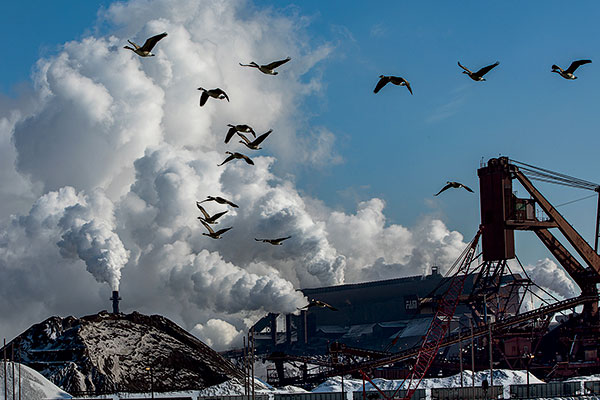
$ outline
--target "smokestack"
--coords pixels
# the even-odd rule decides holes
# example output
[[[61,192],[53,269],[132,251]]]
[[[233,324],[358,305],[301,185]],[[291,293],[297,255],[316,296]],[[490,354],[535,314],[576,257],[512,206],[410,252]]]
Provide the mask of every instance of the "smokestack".
[[[117,291],[113,291],[110,300],[112,300],[113,312],[113,314],[119,314],[119,302],[121,299],[119,296],[119,292]]]

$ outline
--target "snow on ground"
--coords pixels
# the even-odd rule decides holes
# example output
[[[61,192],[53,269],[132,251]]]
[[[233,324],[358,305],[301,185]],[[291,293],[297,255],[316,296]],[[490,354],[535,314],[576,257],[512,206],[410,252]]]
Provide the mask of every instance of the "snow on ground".
[[[68,399],[72,397],[50,382],[37,372],[23,365],[21,369],[22,387],[22,399],[27,400],[62,399]],[[189,396],[193,398],[200,396],[215,396],[240,395],[244,394],[244,387],[243,382],[236,380],[231,380],[199,391],[191,391],[154,394],[156,398],[161,398],[177,396]],[[504,399],[510,398],[509,387],[514,384],[526,384],[528,374],[524,371],[502,370],[494,370],[494,385],[504,385]],[[439,388],[453,388],[460,387],[460,373],[449,377],[424,379],[418,387],[424,389]],[[309,393],[300,387],[289,386],[274,388],[256,377],[255,382],[255,394],[304,393]],[[324,382],[311,391],[315,393],[342,392],[340,377],[333,377]],[[406,387],[409,383],[402,380],[389,380],[377,378],[372,381],[382,390],[395,390],[401,386]],[[363,380],[359,379],[344,378],[344,392],[362,391]],[[484,379],[491,383],[489,371],[475,372],[475,386],[481,386]],[[9,361],[7,365],[7,375],[9,390],[8,400],[12,400],[12,365]],[[116,398],[124,398],[131,399],[148,397],[148,393],[141,393],[137,394],[121,394],[122,397],[106,396],[107,399]],[[467,387],[472,385],[472,371],[466,370],[463,374],[463,385]],[[568,381],[581,381],[600,380],[600,375],[593,375],[573,378]],[[529,378],[529,384],[545,383],[530,373]],[[367,381],[364,386],[367,391],[377,390]],[[3,368],[0,364],[0,386],[2,386],[3,378]],[[0,391],[0,400],[5,400],[3,387]],[[18,379],[18,364],[15,364],[15,374]],[[595,397],[584,397],[588,399],[598,399]],[[18,383],[14,384],[18,389]]]
[[[19,363],[14,363],[14,380],[15,394],[14,398],[19,398],[19,378],[21,382],[21,394],[20,398],[24,400],[41,400],[49,398],[54,399],[71,399],[72,397],[48,380],[38,372],[22,364],[19,377]],[[13,400],[13,362],[6,362],[6,373],[8,394],[7,399],[4,396],[4,364],[0,362],[0,400]]]
[[[512,370],[493,370],[493,385],[504,385],[504,398],[510,398],[510,385],[527,383],[527,373],[524,371]],[[443,378],[433,378],[423,379],[419,386],[420,389],[443,388],[456,388],[461,386],[460,373],[452,376]],[[341,377],[335,377],[329,379],[311,391],[321,393],[328,392],[341,392]],[[402,380],[390,380],[377,378],[372,381],[382,390],[396,390],[402,385],[403,390],[407,388],[409,382]],[[362,391],[363,380],[359,379],[344,379],[344,391]],[[476,372],[474,377],[476,386],[481,386],[483,379],[487,380],[491,384],[489,371]],[[467,387],[472,385],[473,374],[468,370],[463,371],[463,385]],[[541,383],[545,383],[530,373],[529,380],[529,384]],[[377,390],[367,381],[365,385],[365,390],[370,391]]]
[[[527,381],[527,374],[525,371],[509,370],[493,370],[494,385],[502,385],[507,387],[513,384],[525,384]],[[460,373],[452,376],[443,378],[431,378],[425,379],[420,383],[419,388],[427,389],[432,388],[453,388],[460,387]],[[335,377],[329,379],[311,391],[320,393],[327,392],[341,392],[341,377]],[[403,383],[403,388],[407,387],[409,382],[402,380],[390,380],[377,378],[372,381],[382,390],[397,390]],[[360,379],[344,379],[344,391],[362,391],[362,379]],[[489,371],[475,372],[475,385],[479,387],[485,378],[491,384]],[[472,386],[472,372],[466,369],[463,374],[463,386]],[[530,384],[539,383],[545,383],[530,373],[529,378]],[[365,387],[367,391],[377,390],[371,384],[367,382]]]

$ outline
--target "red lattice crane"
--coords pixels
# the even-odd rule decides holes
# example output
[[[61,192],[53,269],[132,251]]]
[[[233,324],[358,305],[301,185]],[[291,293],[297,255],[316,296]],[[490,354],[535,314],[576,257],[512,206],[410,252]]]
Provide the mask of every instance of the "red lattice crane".
[[[428,331],[425,336],[420,349],[408,383],[405,399],[410,399],[418,387],[432,363],[448,330],[458,304],[459,298],[462,293],[464,287],[464,283],[469,271],[470,266],[474,256],[481,231],[478,231],[463,257],[459,259],[460,263],[459,267],[452,279],[447,290],[443,295],[438,304],[438,307]]]

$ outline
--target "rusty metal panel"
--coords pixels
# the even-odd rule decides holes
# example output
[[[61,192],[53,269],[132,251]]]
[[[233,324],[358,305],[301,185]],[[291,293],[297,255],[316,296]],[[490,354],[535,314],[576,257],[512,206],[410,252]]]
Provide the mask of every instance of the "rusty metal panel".
[[[514,230],[506,228],[505,221],[511,218],[514,213],[514,197],[512,191],[512,182],[508,160],[504,158],[492,159],[488,162],[488,166],[479,169],[478,173],[480,181],[480,192],[483,257],[484,261],[494,261],[515,258],[514,238]]]

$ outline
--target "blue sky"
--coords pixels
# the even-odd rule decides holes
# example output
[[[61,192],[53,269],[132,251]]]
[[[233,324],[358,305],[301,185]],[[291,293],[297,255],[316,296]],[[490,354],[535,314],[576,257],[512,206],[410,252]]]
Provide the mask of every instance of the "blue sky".
[[[253,4],[258,9],[270,7],[280,14],[304,18],[312,43],[331,43],[335,52],[312,72],[322,75],[323,90],[304,105],[312,123],[327,126],[337,135],[336,147],[344,162],[317,171],[298,171],[296,178],[300,189],[334,207],[353,208],[357,201],[376,196],[385,199],[388,221],[410,225],[423,214],[438,214],[453,228],[468,236],[476,230],[479,218],[477,197],[463,193],[450,193],[439,199],[430,198],[447,179],[460,181],[477,188],[476,170],[481,159],[502,155],[591,180],[596,179],[598,138],[598,77],[596,64],[587,65],[578,70],[579,80],[570,83],[549,72],[553,62],[566,68],[573,59],[592,58],[600,52],[598,16],[600,5],[592,1],[579,2],[572,7],[565,7],[563,2],[507,2],[482,4],[478,1],[452,2],[384,2],[378,5],[333,0],[292,2],[262,1]],[[12,97],[21,85],[29,85],[32,68],[39,57],[55,54],[64,42],[81,38],[95,31],[109,29],[97,21],[98,10],[108,7],[110,1],[60,1],[37,2],[35,8],[28,3],[4,2],[0,15],[3,55],[0,65],[0,88],[3,94]],[[563,209],[591,240],[595,199],[589,199]],[[411,82],[415,95],[411,97],[404,88],[387,87],[376,96],[372,92],[379,74],[401,75]],[[458,60],[474,70],[497,60],[501,63],[483,83],[472,82],[455,64]],[[556,194],[556,204],[587,195],[573,190],[542,186],[543,190]]]
[[[450,231],[460,232],[468,242],[479,227],[478,170],[481,162],[500,155],[592,181],[599,181],[599,103],[600,3],[589,1],[574,3],[565,9],[565,2],[404,2],[358,3],[337,1],[275,1],[237,2],[231,7],[248,26],[228,26],[227,34],[257,32],[251,21],[270,21],[279,16],[295,25],[287,30],[285,24],[267,32],[301,32],[301,39],[265,37],[265,44],[249,41],[248,48],[256,52],[289,47],[297,55],[265,90],[305,90],[315,80],[320,88],[281,103],[300,109],[267,118],[278,123],[263,154],[279,157],[278,163],[260,166],[262,175],[272,170],[279,178],[293,182],[299,195],[287,192],[284,201],[313,205],[308,199],[320,200],[332,218],[311,209],[315,232],[325,224],[334,226],[324,233],[319,231],[318,254],[326,259],[313,264],[331,266],[329,281],[300,275],[277,256],[260,261],[284,264],[281,276],[296,285],[337,282],[337,268],[346,261],[358,270],[364,266],[378,266],[378,254],[370,254],[380,243],[374,242],[359,255],[335,238],[340,226],[358,227],[360,202],[378,198],[385,201],[385,224],[397,241],[403,228],[414,229],[426,218],[439,218]],[[140,9],[119,9],[120,27],[98,18],[99,10],[107,10],[112,1],[61,1],[31,3],[7,2],[0,7],[0,29],[3,53],[0,65],[0,126],[6,110],[28,98],[36,63],[42,57],[61,67],[53,58],[63,51],[66,42],[115,34],[119,41],[129,36],[140,42],[161,21],[128,21],[126,11],[146,16]],[[301,130],[314,128],[329,131],[336,137],[332,149],[338,162],[296,164],[280,159],[296,143],[298,154],[310,153],[310,142]],[[171,34],[157,47],[166,52],[151,60],[128,59],[128,66],[153,78],[175,100],[185,99],[190,93],[172,93],[177,87],[162,84],[164,60],[175,55],[176,33]],[[592,244],[597,198],[590,198],[558,208]],[[118,71],[100,71],[82,61],[72,69],[93,81],[95,77],[118,99],[135,108],[136,103],[118,96]],[[532,264],[549,255],[531,232],[517,233],[517,252],[522,262]],[[592,193],[540,183],[539,188],[556,205],[582,198]],[[211,242],[205,247],[242,270],[265,272],[254,262],[263,255],[247,260]],[[565,68],[575,59],[593,59],[576,71],[578,79],[570,82],[549,71],[555,63]],[[380,74],[401,76],[411,82],[413,96],[404,88],[388,85],[375,95],[373,91]],[[463,74],[456,61],[474,70],[499,60],[500,64],[486,76],[487,82],[474,82]],[[222,108],[211,101],[200,111],[194,98],[194,119],[201,111],[224,126]],[[218,315],[195,311],[178,317],[190,328]],[[292,75],[295,68],[322,48],[331,50],[301,75]],[[459,189],[433,197],[448,179],[462,182],[474,189],[475,195]],[[275,134],[286,129],[285,122],[303,121],[284,146]],[[231,167],[218,180],[226,192],[242,172]],[[166,135],[176,159],[182,158],[177,126]],[[33,120],[41,122],[46,115],[65,118],[59,107],[67,103],[58,102]],[[37,124],[16,126],[21,138],[35,137]],[[237,68],[237,55],[232,53],[235,74],[223,65],[223,73],[236,78],[250,71]],[[126,242],[135,233],[118,226],[111,232]],[[223,320],[241,330],[240,316],[232,310]],[[403,264],[402,256],[383,254],[383,265]],[[156,160],[142,148],[136,156],[148,160],[135,166],[152,166]],[[285,217],[260,220],[261,228],[278,227]],[[307,243],[314,238],[301,217],[294,228],[306,234]],[[115,209],[126,209],[129,203],[111,198],[110,187],[104,187]],[[87,50],[76,44],[65,51],[74,59]],[[192,238],[191,247],[198,241],[179,225],[171,229]],[[198,6],[219,9],[219,2],[197,2]],[[35,198],[14,212],[26,214]],[[49,173],[29,159],[39,176]],[[89,171],[81,169],[82,182],[90,182]],[[117,45],[115,59],[129,54]],[[122,183],[126,178],[106,173],[106,177]],[[71,129],[69,118],[54,126]],[[230,45],[247,38],[228,36]],[[247,226],[253,226],[254,216],[245,215]],[[285,304],[295,311],[297,297]],[[224,151],[220,139],[212,151]],[[94,301],[103,302],[107,296],[101,292]],[[240,224],[229,235],[242,234]],[[90,187],[75,187],[89,195]],[[388,242],[382,254],[396,246]],[[372,201],[367,208],[371,211],[379,206]],[[288,77],[290,85],[276,86]],[[18,143],[26,151],[29,141]],[[149,302],[141,293],[138,302]],[[267,185],[265,192],[280,188]],[[153,135],[139,139],[154,141]],[[517,195],[527,197],[523,189]],[[447,247],[459,247],[456,241]]]

